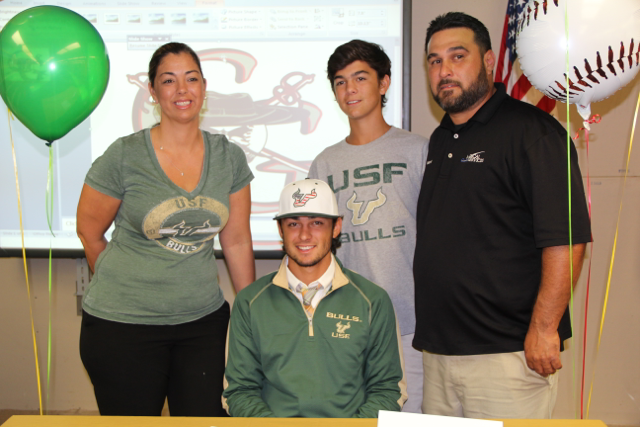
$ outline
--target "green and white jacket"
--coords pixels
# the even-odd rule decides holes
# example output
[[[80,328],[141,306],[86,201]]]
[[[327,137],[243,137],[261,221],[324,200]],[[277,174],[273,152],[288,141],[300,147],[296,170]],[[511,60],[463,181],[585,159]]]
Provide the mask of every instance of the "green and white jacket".
[[[288,287],[285,258],[278,271],[261,278],[239,293],[235,300],[230,322],[223,399],[224,408],[234,417],[308,417],[312,418],[335,417],[344,418],[353,417],[376,418],[379,410],[399,411],[407,398],[397,320],[391,301],[385,290],[337,263],[331,289],[319,303],[311,321],[307,316],[300,301]]]

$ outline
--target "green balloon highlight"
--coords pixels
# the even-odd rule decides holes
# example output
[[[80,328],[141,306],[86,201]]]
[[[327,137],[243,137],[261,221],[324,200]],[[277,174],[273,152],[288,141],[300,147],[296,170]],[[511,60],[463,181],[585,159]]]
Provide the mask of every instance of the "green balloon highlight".
[[[51,6],[38,6],[21,12],[9,21],[0,33],[0,94],[8,108],[22,123],[38,137],[50,143],[61,138],[83,121],[97,107],[107,87],[109,76],[109,60],[106,47],[100,35],[91,23],[77,13],[61,7]]]

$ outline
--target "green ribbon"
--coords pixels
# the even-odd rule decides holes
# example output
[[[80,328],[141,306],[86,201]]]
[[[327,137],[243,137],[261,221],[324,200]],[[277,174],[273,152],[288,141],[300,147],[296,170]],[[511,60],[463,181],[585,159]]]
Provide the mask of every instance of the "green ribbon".
[[[53,199],[54,195],[53,184],[53,150],[52,143],[45,144],[49,147],[49,160],[47,177],[46,198],[46,204],[45,206],[48,226],[52,236],[55,237],[55,235],[52,229],[53,211]]]
[[[50,387],[51,369],[52,347],[52,271],[52,241],[50,240],[48,275],[48,292],[49,296],[48,315],[48,327],[47,350],[47,372],[46,391],[45,408],[49,408]],[[49,160],[47,176],[46,199],[46,205],[45,207],[48,225],[51,235],[55,238],[52,225],[54,210],[54,161],[52,141],[46,144],[49,148]]]
[[[573,266],[573,250],[572,227],[572,196],[571,173],[571,147],[572,141],[569,134],[570,128],[569,79],[570,66],[569,57],[569,28],[568,5],[568,0],[565,3],[565,27],[566,49],[565,61],[566,65],[565,76],[566,80],[565,84],[567,127],[567,172],[568,194],[568,214],[569,236],[569,256],[570,278],[570,301],[569,308],[570,314],[571,330],[574,331],[574,317]],[[574,405],[574,417],[578,419],[577,399],[575,386],[576,382],[576,353],[574,337],[572,332],[571,342],[572,352],[572,371],[573,385],[572,390]]]

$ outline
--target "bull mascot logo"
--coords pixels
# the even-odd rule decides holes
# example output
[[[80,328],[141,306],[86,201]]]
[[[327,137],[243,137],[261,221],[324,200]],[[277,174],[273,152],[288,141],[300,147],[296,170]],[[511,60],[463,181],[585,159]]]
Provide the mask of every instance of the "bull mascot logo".
[[[297,192],[292,195],[292,197],[294,200],[293,206],[296,207],[302,207],[306,205],[306,204],[309,200],[317,197],[317,194],[314,188],[311,192],[311,193],[304,195],[300,192],[300,189],[298,189]]]

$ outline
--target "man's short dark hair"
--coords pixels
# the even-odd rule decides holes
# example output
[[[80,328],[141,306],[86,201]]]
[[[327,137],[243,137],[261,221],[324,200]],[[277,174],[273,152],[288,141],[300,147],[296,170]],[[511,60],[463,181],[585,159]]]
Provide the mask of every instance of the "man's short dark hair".
[[[327,70],[327,77],[331,84],[332,90],[334,90],[334,82],[337,72],[343,69],[352,63],[359,60],[367,63],[371,68],[375,70],[379,81],[383,79],[385,75],[391,76],[391,61],[380,45],[373,43],[355,39],[338,47],[330,57],[328,61]],[[386,102],[386,98],[384,94],[381,97],[383,106]]]
[[[435,33],[444,30],[454,28],[467,28],[473,31],[475,43],[479,46],[481,55],[484,55],[487,51],[491,50],[491,42],[489,33],[485,25],[477,19],[471,16],[461,12],[449,12],[439,16],[430,22],[426,35],[425,50],[428,54],[428,45],[431,38]]]
[[[331,247],[331,252],[335,255],[336,255],[337,249],[341,247],[341,242],[340,238],[341,234],[339,234],[338,237],[332,238]],[[335,227],[335,223],[336,225],[337,218],[333,218],[332,221],[332,231]]]

